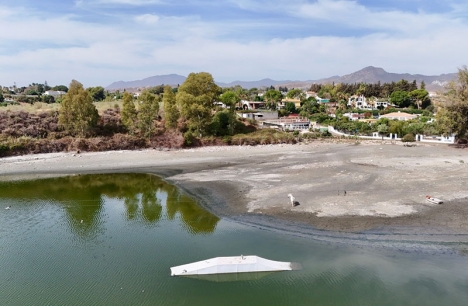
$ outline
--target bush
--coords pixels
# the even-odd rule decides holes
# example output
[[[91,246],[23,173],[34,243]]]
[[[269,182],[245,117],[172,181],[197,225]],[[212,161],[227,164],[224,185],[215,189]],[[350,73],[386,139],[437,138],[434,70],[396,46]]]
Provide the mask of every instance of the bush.
[[[184,144],[185,146],[189,146],[193,145],[196,139],[192,132],[189,131],[184,133]]]
[[[405,135],[401,140],[401,141],[406,143],[409,142],[415,142],[415,136],[413,134],[409,133]]]

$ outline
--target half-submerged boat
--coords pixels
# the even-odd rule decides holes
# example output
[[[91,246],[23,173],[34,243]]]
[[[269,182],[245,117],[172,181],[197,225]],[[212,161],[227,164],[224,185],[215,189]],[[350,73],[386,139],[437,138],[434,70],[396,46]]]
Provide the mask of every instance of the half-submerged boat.
[[[273,261],[256,256],[242,256],[224,257],[218,257],[192,263],[173,267],[170,268],[171,272],[171,276],[207,275],[214,274],[242,273],[257,272],[269,272],[293,270],[297,270],[301,269],[301,265],[297,263]]]
[[[427,201],[434,204],[442,204],[443,202],[443,201],[437,198],[427,195],[426,198]]]

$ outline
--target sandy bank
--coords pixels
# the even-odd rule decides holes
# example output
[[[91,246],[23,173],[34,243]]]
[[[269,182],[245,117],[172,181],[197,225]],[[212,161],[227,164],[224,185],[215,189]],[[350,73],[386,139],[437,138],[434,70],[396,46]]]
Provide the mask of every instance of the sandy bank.
[[[0,180],[20,179],[81,173],[116,172],[139,172],[154,173],[179,186],[195,197],[216,214],[246,222],[290,230],[301,229],[305,232],[309,229],[322,230],[324,234],[342,232],[377,238],[391,233],[392,239],[413,240],[429,239],[436,241],[468,242],[468,151],[440,145],[425,145],[413,147],[405,147],[400,144],[368,142],[357,145],[353,143],[316,143],[309,144],[260,146],[254,147],[210,147],[171,151],[148,150],[74,154],[66,153],[35,155],[0,159]],[[425,202],[425,195],[435,196],[446,201],[441,206]],[[292,207],[287,196],[291,192],[299,205]]]

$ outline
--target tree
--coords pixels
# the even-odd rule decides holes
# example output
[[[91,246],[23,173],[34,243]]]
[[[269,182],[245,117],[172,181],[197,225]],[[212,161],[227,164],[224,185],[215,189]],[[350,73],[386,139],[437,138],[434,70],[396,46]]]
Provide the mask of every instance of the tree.
[[[153,94],[147,90],[146,90],[141,93],[138,100],[140,104],[139,110],[137,115],[138,119],[138,127],[142,135],[147,138],[151,138],[155,131],[154,121],[158,115],[159,109],[159,102],[156,95]]]
[[[429,97],[429,95],[427,91],[423,89],[417,89],[415,90],[414,90],[409,93],[409,97],[414,101],[417,106],[418,109],[420,109],[423,104],[424,103],[428,101]]]
[[[420,89],[421,89],[425,90],[426,88],[426,86],[424,80],[422,80],[420,84]]]
[[[444,103],[441,109],[436,114],[438,129],[445,134],[456,133],[459,140],[463,139],[467,136],[468,122],[468,70],[466,66],[463,66],[463,68],[458,70],[458,80],[455,82],[451,82],[448,86],[448,91],[446,95],[442,97]]]
[[[202,137],[206,132],[208,126],[212,120],[212,111],[214,108],[214,102],[221,92],[221,88],[215,84],[213,77],[209,73],[203,72],[198,73],[190,73],[186,80],[179,88],[176,96],[176,100],[182,115],[186,121],[189,133],[194,133],[200,137]]]
[[[299,99],[301,101],[305,100],[305,96],[304,92],[300,89],[292,89],[287,93],[286,97],[292,99]]]
[[[237,93],[232,91],[226,91],[226,92],[222,94],[220,98],[221,100],[226,106],[229,110],[228,115],[228,130],[230,135],[234,134],[235,125],[237,122],[237,116],[235,110],[236,106],[241,100],[241,99]]]
[[[61,91],[68,92],[68,87],[64,85],[57,85],[59,86],[54,86],[52,89],[52,90],[57,91]]]
[[[93,101],[101,101],[105,99],[105,97],[106,97],[104,88],[100,86],[96,86],[98,87],[90,87],[86,89],[90,92]]]
[[[385,124],[379,124],[377,127],[378,134],[379,133],[382,137],[382,141],[384,137],[387,134],[388,130],[388,126]]]
[[[179,118],[179,112],[177,108],[176,101],[176,96],[171,87],[172,86],[166,85],[164,88],[163,98],[163,102],[165,122],[165,127],[169,129],[177,127],[177,122]]]
[[[285,105],[285,110],[289,113],[296,113],[296,110],[295,103],[291,102],[287,102]]]
[[[123,97],[123,105],[121,115],[121,119],[122,123],[127,129],[130,133],[132,135],[135,131],[137,119],[137,114],[135,106],[133,100],[133,96],[127,92],[124,92]]]
[[[4,102],[4,97],[2,92],[0,92],[0,103]]]
[[[74,135],[84,136],[91,131],[92,128],[95,127],[98,121],[99,117],[96,107],[92,104],[92,99],[88,91],[84,89],[82,84],[75,80],[71,81],[68,92],[63,98],[59,112],[59,124],[67,131]]]
[[[411,101],[411,99],[408,93],[409,92],[398,90],[399,91],[394,91],[390,96],[390,102],[402,108],[407,107],[410,105]]]
[[[272,109],[273,110],[277,109],[277,103],[281,101],[283,97],[282,93],[278,90],[273,89],[269,89],[263,96],[265,101],[266,101],[266,105],[268,109]]]
[[[313,114],[319,112],[319,105],[317,101],[314,97],[310,97],[302,103],[301,107],[302,111],[306,112],[308,115]]]

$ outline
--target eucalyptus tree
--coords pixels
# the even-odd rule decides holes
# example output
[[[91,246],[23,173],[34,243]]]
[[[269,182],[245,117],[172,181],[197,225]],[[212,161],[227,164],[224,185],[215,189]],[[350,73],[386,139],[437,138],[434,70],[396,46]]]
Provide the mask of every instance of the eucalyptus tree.
[[[137,116],[138,120],[138,127],[142,135],[147,138],[151,138],[155,132],[155,128],[154,121],[157,117],[159,110],[159,104],[158,97],[154,94],[146,90],[139,95],[138,101],[140,105]]]
[[[443,102],[441,108],[437,113],[436,117],[439,130],[445,134],[456,133],[459,139],[463,139],[467,136],[468,122],[468,70],[466,66],[462,66],[464,68],[458,69],[458,79],[456,82],[452,82],[447,86],[448,91],[442,98]]]
[[[177,127],[177,123],[180,115],[176,103],[176,96],[171,87],[171,86],[167,85],[164,87],[163,100],[164,113],[165,123],[165,127],[169,129],[172,129]]]
[[[235,92],[231,91],[227,91],[222,94],[220,98],[221,100],[226,106],[228,110],[227,112],[228,118],[228,124],[227,128],[229,132],[230,135],[233,135],[237,121],[236,107],[241,100],[241,97]]]
[[[98,112],[93,103],[90,93],[84,89],[82,84],[75,80],[71,81],[67,94],[63,97],[60,110],[59,111],[59,123],[65,130],[74,135],[84,136],[90,132],[92,128],[96,126],[99,118]]]
[[[128,131],[132,134],[135,132],[137,119],[137,112],[135,107],[133,95],[127,92],[124,92],[123,97],[123,105],[121,114],[121,118],[122,124],[126,127]]]
[[[204,72],[198,73],[190,73],[184,83],[179,88],[176,97],[176,101],[184,120],[185,120],[189,133],[195,133],[198,137],[202,137],[207,132],[207,128],[213,118],[214,103],[221,92],[221,88],[215,84],[214,80],[211,74]]]

